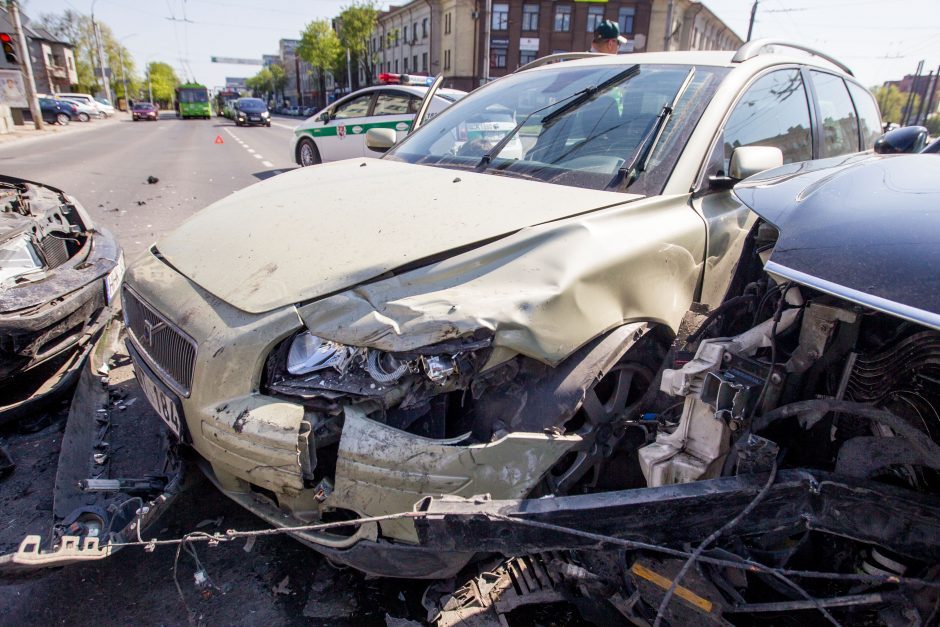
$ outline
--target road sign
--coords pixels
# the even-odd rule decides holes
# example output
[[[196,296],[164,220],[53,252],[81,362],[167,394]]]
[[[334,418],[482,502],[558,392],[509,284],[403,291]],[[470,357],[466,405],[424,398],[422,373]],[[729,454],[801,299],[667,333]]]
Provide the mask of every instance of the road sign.
[[[262,65],[262,61],[259,59],[251,59],[227,57],[211,56],[211,62],[216,63],[250,65]]]
[[[214,143],[217,144],[224,144],[224,141],[220,134],[216,136]]]

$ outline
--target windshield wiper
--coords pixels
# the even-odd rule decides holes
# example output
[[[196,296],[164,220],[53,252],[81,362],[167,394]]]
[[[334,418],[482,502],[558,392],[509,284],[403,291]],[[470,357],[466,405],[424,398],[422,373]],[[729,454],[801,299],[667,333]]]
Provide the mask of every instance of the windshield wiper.
[[[654,124],[644,137],[630,161],[619,169],[618,174],[608,187],[625,180],[624,189],[628,188],[638,177],[641,172],[645,171],[653,152],[661,137],[667,123],[670,119],[678,102],[684,94],[695,75],[695,68],[692,66],[672,99],[664,105],[657,117]]]
[[[480,169],[489,164],[503,149],[527,122],[534,115],[564,102],[565,104],[543,118],[541,124],[545,128],[553,120],[583,104],[595,96],[635,76],[639,73],[639,65],[635,64],[596,86],[589,87],[574,93],[559,101],[550,104],[533,111],[529,114],[487,152],[482,157],[475,169]]]

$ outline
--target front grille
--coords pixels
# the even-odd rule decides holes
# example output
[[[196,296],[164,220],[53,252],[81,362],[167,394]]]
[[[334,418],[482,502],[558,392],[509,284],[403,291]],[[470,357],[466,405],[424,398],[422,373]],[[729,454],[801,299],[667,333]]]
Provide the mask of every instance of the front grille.
[[[122,299],[125,323],[137,347],[163,377],[166,383],[176,391],[185,397],[189,397],[197,346],[195,341],[188,337],[167,319],[142,300],[131,290],[125,286],[122,293]]]
[[[69,257],[65,239],[50,235],[42,239],[41,244],[42,251],[48,266],[51,269],[58,267],[67,261]]]

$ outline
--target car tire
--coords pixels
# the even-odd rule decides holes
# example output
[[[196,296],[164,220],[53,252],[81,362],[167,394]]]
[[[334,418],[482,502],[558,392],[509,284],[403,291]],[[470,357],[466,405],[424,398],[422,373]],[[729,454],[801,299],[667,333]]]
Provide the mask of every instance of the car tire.
[[[298,145],[297,153],[297,162],[303,167],[314,165],[321,163],[321,159],[317,148],[314,142],[311,139],[303,138]]]
[[[87,122],[90,120],[90,116],[86,113],[81,112],[77,116],[78,120],[81,122]]]
[[[70,124],[71,118],[67,113],[58,112],[55,117],[57,124],[61,125],[65,125]]]

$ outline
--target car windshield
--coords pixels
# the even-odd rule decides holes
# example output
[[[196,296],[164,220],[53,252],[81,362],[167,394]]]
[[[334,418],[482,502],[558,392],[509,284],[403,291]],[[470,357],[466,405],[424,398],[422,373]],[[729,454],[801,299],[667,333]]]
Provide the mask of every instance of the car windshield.
[[[154,109],[154,105],[150,103],[136,103],[132,106],[134,110],[150,110]]]
[[[112,104],[107,99],[103,98],[95,98],[96,101],[100,103],[109,106]]]
[[[659,194],[696,123],[728,69],[698,65],[686,89],[692,65],[639,65],[629,73],[627,65],[578,65],[556,64],[544,69],[509,75],[467,96],[425,124],[421,129],[387,153],[387,159],[538,180],[563,185],[596,189],[623,188],[623,170],[656,137],[656,122],[677,94],[681,95],[652,152],[630,191],[645,194]]]
[[[262,112],[267,110],[265,103],[261,99],[251,98],[244,98],[237,101],[237,107],[241,110],[247,112]]]

